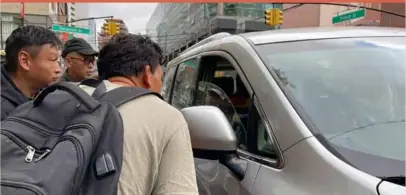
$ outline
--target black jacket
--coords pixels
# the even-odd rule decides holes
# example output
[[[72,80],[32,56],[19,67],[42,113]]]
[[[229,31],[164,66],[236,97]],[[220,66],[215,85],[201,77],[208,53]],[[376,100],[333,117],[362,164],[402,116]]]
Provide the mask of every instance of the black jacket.
[[[3,65],[1,65],[1,120],[2,120],[8,116],[16,107],[28,101],[30,100],[15,86],[8,73],[5,69]]]

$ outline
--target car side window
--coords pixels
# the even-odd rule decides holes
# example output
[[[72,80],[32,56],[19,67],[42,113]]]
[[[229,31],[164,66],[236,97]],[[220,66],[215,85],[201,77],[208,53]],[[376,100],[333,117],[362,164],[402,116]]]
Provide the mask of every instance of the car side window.
[[[224,84],[222,87],[220,83],[214,84],[219,80],[230,80],[233,85],[234,80],[230,77],[217,77],[212,81],[208,82],[204,81],[199,81],[198,85],[198,89],[196,97],[196,101],[195,105],[208,105],[218,107],[224,114],[230,123],[234,131],[238,141],[238,148],[243,150],[248,151],[248,133],[246,130],[247,126],[248,108],[248,103],[247,108],[245,111],[239,110],[240,112],[236,110],[243,105],[240,104],[246,101],[243,100],[239,102],[233,102],[233,94],[227,94]],[[248,96],[246,100],[248,102]]]
[[[242,79],[233,66],[228,62],[223,59],[218,60],[217,64],[212,60],[202,59],[202,63],[206,61],[211,63],[206,64],[202,64],[201,69],[203,77],[199,77],[198,85],[196,93],[194,105],[209,105],[218,107],[224,113],[236,135],[239,149],[250,153],[270,158],[277,158],[275,147],[275,143],[269,133],[269,128],[267,125],[266,118],[259,106],[259,103],[254,103],[255,99],[247,90],[247,86],[243,83]]]
[[[235,132],[238,142],[238,148],[242,150],[248,151],[248,135],[247,127],[249,112],[249,102],[250,96],[235,69],[227,60],[214,57],[215,58],[203,58],[202,61],[201,69],[196,96],[196,100],[194,105],[209,105],[218,107],[225,115]]]
[[[170,92],[173,84],[173,80],[175,76],[177,66],[172,66],[168,68],[167,69],[167,70],[164,77],[163,81],[163,85],[161,91],[161,95],[163,96],[164,100],[168,102],[170,99]]]
[[[198,74],[198,68],[199,64],[197,59],[192,59],[184,62],[179,65],[177,72],[176,80],[175,80],[174,84],[172,100],[172,105],[177,108],[180,109],[191,106],[193,101],[193,99],[196,89],[196,82]]]

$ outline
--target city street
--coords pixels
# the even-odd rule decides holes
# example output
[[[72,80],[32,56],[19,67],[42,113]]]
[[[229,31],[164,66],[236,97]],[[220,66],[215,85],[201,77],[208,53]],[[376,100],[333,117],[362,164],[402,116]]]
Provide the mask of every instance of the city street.
[[[406,39],[405,3],[130,3],[23,3],[0,3],[1,17],[0,29],[2,86],[2,165],[1,188],[7,195],[84,194],[121,194],[166,195],[170,194],[211,195],[395,195],[406,194],[406,152],[405,107]]]

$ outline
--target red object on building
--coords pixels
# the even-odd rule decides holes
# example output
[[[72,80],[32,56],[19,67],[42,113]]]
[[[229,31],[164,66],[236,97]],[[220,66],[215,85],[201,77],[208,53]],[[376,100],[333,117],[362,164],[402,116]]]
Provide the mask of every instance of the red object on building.
[[[25,15],[25,8],[24,3],[21,3],[20,6],[20,18],[23,19]]]
[[[60,33],[59,37],[61,41],[65,42],[64,43],[69,40],[69,33],[62,32],[64,33]]]

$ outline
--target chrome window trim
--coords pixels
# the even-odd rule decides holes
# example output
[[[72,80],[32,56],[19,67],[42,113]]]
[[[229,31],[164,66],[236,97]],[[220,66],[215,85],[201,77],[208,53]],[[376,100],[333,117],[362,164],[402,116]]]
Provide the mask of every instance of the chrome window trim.
[[[282,169],[285,163],[284,156],[283,158],[283,153],[274,134],[272,130],[272,127],[267,119],[262,107],[257,97],[254,94],[253,98],[253,102],[260,117],[263,122],[269,136],[273,143],[277,153],[278,159],[274,159],[266,157],[260,156],[264,158],[261,160],[272,162],[277,161],[277,164],[270,164],[274,166],[271,166],[278,169]]]
[[[280,148],[278,143],[271,129],[272,129],[271,126],[265,116],[265,114],[256,96],[253,96],[253,102],[260,117],[260,118],[263,122],[266,130],[271,137],[270,137],[274,143],[278,158],[276,159],[267,157],[249,152],[244,150],[238,149],[237,150],[237,154],[241,156],[241,158],[252,160],[258,162],[263,165],[268,166],[272,168],[278,169],[282,169],[285,163],[285,162],[282,151]]]

